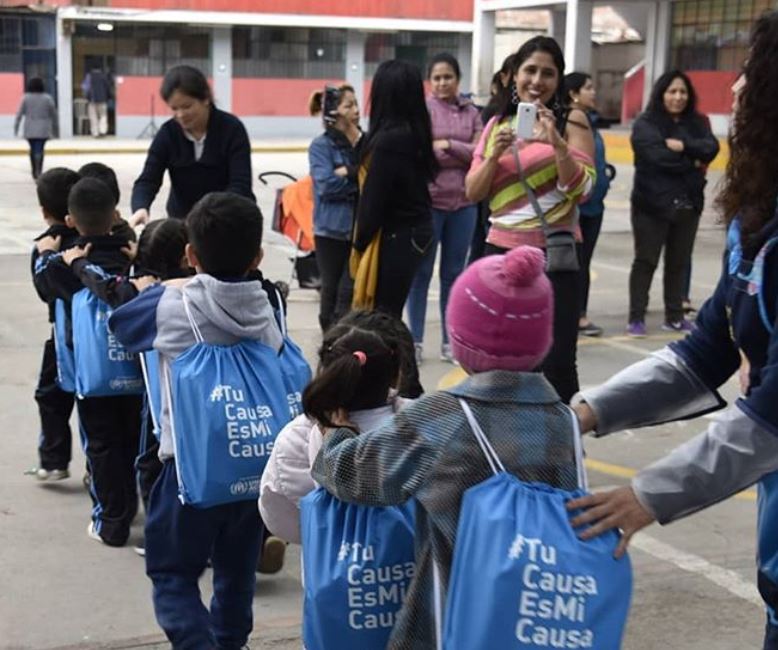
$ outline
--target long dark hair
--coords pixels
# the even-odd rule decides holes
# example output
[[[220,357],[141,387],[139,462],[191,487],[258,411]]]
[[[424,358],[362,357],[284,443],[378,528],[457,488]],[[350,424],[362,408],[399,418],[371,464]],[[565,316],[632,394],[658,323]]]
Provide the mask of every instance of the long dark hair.
[[[664,104],[664,94],[675,79],[681,79],[684,83],[687,89],[688,95],[688,101],[686,106],[681,114],[681,118],[699,117],[697,110],[697,96],[693,85],[690,79],[683,71],[676,69],[667,72],[661,75],[654,84],[645,113],[653,118],[663,120],[671,120],[670,116]]]
[[[325,338],[319,353],[319,367],[316,375],[303,392],[303,408],[306,415],[326,427],[334,427],[329,415],[341,408],[349,411],[376,408],[386,404],[391,386],[396,380],[398,372],[397,359],[390,349],[377,334],[360,328],[348,327],[340,337],[333,327]]]
[[[563,53],[557,41],[547,36],[537,36],[530,39],[521,46],[514,56],[511,62],[511,79],[508,90],[501,99],[498,109],[498,114],[502,117],[516,115],[517,106],[512,99],[515,89],[515,75],[526,60],[536,52],[543,52],[550,55],[558,72],[558,83],[556,91],[547,105],[554,113],[556,117],[558,130],[563,134],[566,117],[565,103],[563,93],[563,80],[565,69],[565,62]]]
[[[373,78],[370,97],[370,126],[363,150],[363,159],[371,153],[377,137],[387,130],[400,127],[409,129],[416,148],[416,154],[427,180],[432,180],[437,172],[437,165],[432,146],[432,134],[430,118],[425,101],[423,83],[419,69],[408,62],[397,60],[390,60],[380,64]]]
[[[750,240],[775,213],[778,194],[778,153],[776,129],[778,125],[778,70],[775,65],[778,60],[778,11],[771,11],[761,16],[752,28],[748,58],[742,70],[747,83],[740,96],[729,138],[730,153],[725,175],[723,188],[717,200],[727,225],[739,214],[743,244],[748,245]]]

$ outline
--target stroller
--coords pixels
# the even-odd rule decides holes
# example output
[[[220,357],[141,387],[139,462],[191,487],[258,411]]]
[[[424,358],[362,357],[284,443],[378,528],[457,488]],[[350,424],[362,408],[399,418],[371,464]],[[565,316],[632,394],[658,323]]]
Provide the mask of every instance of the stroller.
[[[280,176],[293,182],[276,191],[271,229],[286,237],[295,247],[294,255],[290,259],[292,266],[288,285],[296,279],[300,288],[318,290],[320,286],[320,278],[316,259],[313,232],[313,181],[309,175],[298,180],[289,173],[278,171],[270,171],[259,175],[258,180],[269,187],[267,177]]]

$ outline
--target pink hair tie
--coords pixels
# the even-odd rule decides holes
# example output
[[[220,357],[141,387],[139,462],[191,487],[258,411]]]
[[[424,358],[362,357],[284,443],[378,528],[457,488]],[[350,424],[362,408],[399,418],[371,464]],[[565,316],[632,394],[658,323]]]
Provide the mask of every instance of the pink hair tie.
[[[360,366],[364,366],[366,364],[367,360],[367,355],[362,351],[355,351],[352,353],[354,357],[356,357],[359,362]]]

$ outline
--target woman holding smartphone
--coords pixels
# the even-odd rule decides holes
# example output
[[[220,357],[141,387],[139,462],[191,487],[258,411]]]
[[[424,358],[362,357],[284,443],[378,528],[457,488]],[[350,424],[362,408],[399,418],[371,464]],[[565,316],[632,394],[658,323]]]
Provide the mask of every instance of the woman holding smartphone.
[[[309,162],[314,192],[314,207],[313,222],[316,257],[321,280],[319,322],[322,333],[350,309],[352,294],[352,284],[349,272],[350,241],[358,192],[357,179],[357,147],[361,137],[359,126],[359,108],[353,87],[342,85],[336,88],[329,87],[312,95],[309,107],[312,116],[322,112],[325,132],[312,141],[309,150]]]
[[[486,126],[474,154],[471,168],[465,181],[468,200],[479,201],[488,197],[491,211],[486,254],[500,254],[519,245],[530,245],[546,250],[548,233],[572,233],[577,241],[581,241],[578,219],[578,205],[590,191],[596,176],[593,163],[594,143],[588,119],[582,109],[564,110],[563,90],[564,59],[561,49],[554,39],[539,35],[526,42],[518,51],[513,61],[511,90],[497,113]],[[543,365],[543,372],[565,402],[579,390],[576,362],[579,312],[579,271],[571,270],[548,271],[554,290],[554,344]],[[520,103],[535,105],[537,118],[531,128],[532,138],[518,139],[513,123]],[[529,186],[548,226],[546,230],[523,181]],[[515,142],[521,170],[517,166],[513,146]]]

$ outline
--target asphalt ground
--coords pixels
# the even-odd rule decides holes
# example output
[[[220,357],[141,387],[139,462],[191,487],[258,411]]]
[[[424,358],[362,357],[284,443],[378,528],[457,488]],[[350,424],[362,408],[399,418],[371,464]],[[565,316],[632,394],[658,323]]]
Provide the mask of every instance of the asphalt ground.
[[[97,544],[85,535],[91,504],[80,482],[83,457],[75,444],[71,479],[55,484],[40,483],[23,472],[36,463],[37,411],[33,398],[43,340],[47,337],[46,311],[30,287],[28,254],[32,237],[43,229],[25,157],[0,157],[0,396],[0,550],[0,648],[168,648],[155,622],[143,562],[129,546],[118,550]],[[755,493],[751,490],[686,520],[661,528],[655,525],[636,538],[631,551],[635,581],[631,613],[624,645],[625,650],[737,650],[760,647],[763,614],[754,585]],[[661,332],[661,272],[654,280],[648,338],[634,341],[624,336],[631,243],[628,218],[629,167],[619,166],[619,175],[608,200],[605,226],[594,259],[590,316],[606,329],[603,338],[580,340],[579,365],[582,385],[594,385],[676,337]],[[626,484],[635,470],[651,462],[706,427],[704,419],[623,433],[585,442],[592,488]],[[255,625],[252,648],[299,649],[300,596],[299,553],[290,546],[287,563],[280,575],[258,577],[255,601]],[[693,299],[697,304],[712,290],[718,275],[724,235],[707,213],[697,244],[694,260]],[[312,361],[319,341],[316,292],[292,288],[289,313],[291,334]],[[428,390],[457,379],[457,370],[437,360],[440,324],[437,309],[437,285],[432,284],[428,317],[427,357],[421,367],[423,383]],[[144,160],[140,154],[72,155],[49,156],[46,164],[76,167],[95,158],[116,167],[123,193],[121,206],[126,214],[130,187]],[[277,235],[266,233],[264,272],[273,279],[290,278],[289,246]],[[278,169],[298,175],[306,171],[304,154],[267,152],[254,155],[255,172]],[[254,189],[269,220],[275,191],[257,183]],[[133,527],[131,543],[139,540],[143,531],[141,515]],[[204,599],[210,597],[209,573],[201,580]],[[722,392],[731,400],[738,388],[731,381]]]

